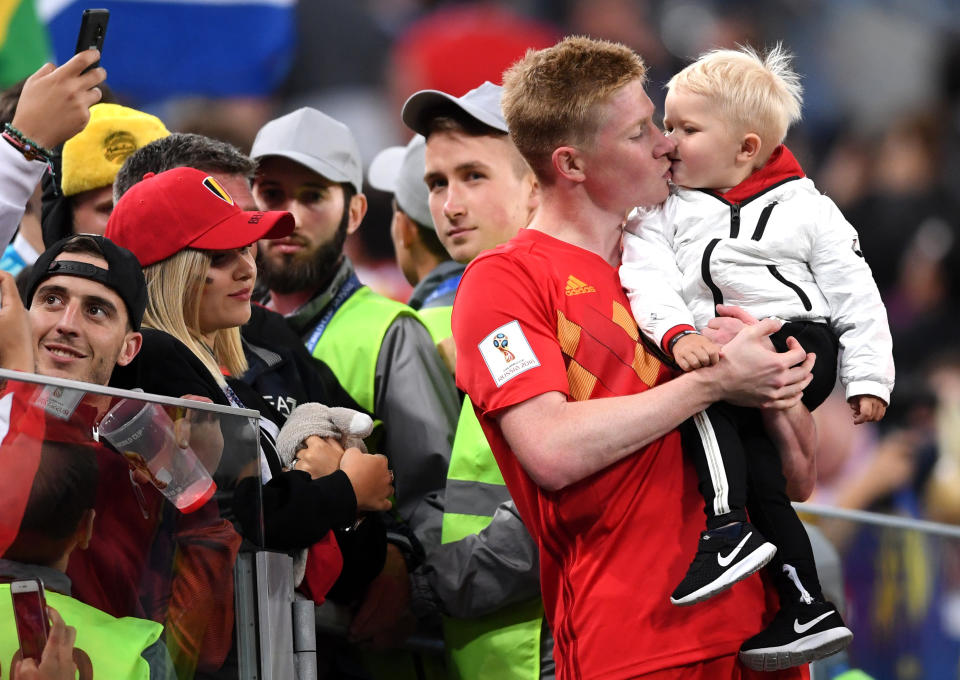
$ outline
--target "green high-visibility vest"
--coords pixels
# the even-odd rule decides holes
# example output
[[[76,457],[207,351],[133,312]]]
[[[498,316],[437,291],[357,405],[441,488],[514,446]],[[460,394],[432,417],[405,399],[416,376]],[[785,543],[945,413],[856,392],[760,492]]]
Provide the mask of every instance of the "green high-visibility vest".
[[[417,313],[429,331],[434,342],[436,344],[447,338],[452,336],[451,320],[452,306],[438,306],[419,309]]]
[[[529,601],[515,604],[488,615],[474,619],[444,618],[444,639],[450,660],[449,668],[453,677],[474,680],[536,680],[540,674],[540,640],[543,617],[542,599],[538,597]],[[509,498],[501,473],[468,397],[463,404],[452,451],[445,494],[445,510],[442,523],[442,543],[453,542],[480,531],[488,526],[498,505]]]
[[[378,294],[364,285],[350,296],[334,314],[312,352],[313,357],[321,360],[329,366],[343,387],[356,402],[370,414],[374,414],[376,364],[384,337],[391,324],[401,316],[417,316],[416,312],[407,306]],[[377,452],[382,435],[382,422],[374,417],[374,432],[366,441],[369,450]]]
[[[369,413],[374,415],[376,365],[383,340],[388,329],[395,320],[403,316],[419,318],[417,313],[408,306],[373,292],[369,287],[363,286],[350,296],[332,316],[327,327],[312,351],[312,356],[325,362],[354,401]],[[364,652],[363,664],[374,677],[395,680],[414,680],[418,677],[417,664],[425,666],[427,680],[436,680],[442,677],[442,672],[435,669],[430,659],[415,659],[409,651],[387,650],[382,652]],[[374,431],[365,441],[369,451],[379,451],[383,433],[382,422],[374,416]]]
[[[164,628],[157,622],[129,617],[119,619],[64,595],[47,590],[46,595],[47,604],[59,612],[66,624],[76,628],[75,652],[74,659],[85,654],[91,663],[94,678],[108,678],[120,680],[150,679],[150,668],[148,662],[141,654],[158,640]],[[9,678],[12,661],[19,648],[19,644],[13,612],[9,584],[0,584],[0,677]]]

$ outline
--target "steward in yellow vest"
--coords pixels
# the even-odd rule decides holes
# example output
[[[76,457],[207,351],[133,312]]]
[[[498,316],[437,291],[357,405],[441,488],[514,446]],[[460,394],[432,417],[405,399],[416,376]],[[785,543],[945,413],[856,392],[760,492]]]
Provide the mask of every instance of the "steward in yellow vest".
[[[422,621],[443,613],[443,629],[450,677],[477,680],[536,680],[553,676],[552,640],[544,621],[539,585],[538,550],[517,513],[469,400],[465,400],[461,410],[445,489],[441,547],[427,555],[424,565],[411,575],[414,611]],[[405,124],[426,138],[423,170],[435,232],[452,258],[464,266],[481,252],[506,241],[527,224],[536,207],[534,176],[511,142],[500,109],[500,88],[488,82],[458,98],[432,90],[417,92],[406,103],[402,114]],[[491,296],[510,295],[510,291],[490,290]],[[449,335],[449,316],[444,318],[443,334]]]
[[[69,580],[63,573],[49,569],[0,560],[0,571],[9,579],[14,571],[23,579],[29,575],[41,577],[47,587],[46,603],[58,611],[67,625],[73,626],[77,632],[74,648],[74,662],[78,667],[80,680],[107,678],[122,680],[150,680],[175,677],[168,652],[160,638],[164,628],[159,623],[130,617],[117,618],[50,589],[54,587],[69,589]],[[0,588],[0,674],[5,667],[9,674],[14,658],[20,658],[19,644],[12,609],[9,583],[1,583]]]
[[[47,604],[58,612],[66,624],[77,629],[73,657],[82,679],[105,678],[121,680],[172,680],[176,677],[168,651],[160,639],[164,627],[156,622],[128,617],[119,619],[69,597],[71,582],[64,572],[71,553],[77,548],[86,549],[92,536],[95,513],[93,509],[98,483],[98,467],[95,447],[85,443],[42,441],[20,435],[16,451],[8,438],[0,437],[0,448],[7,447],[7,455],[18,455],[35,463],[32,477],[26,477],[22,468],[0,478],[0,498],[11,498],[29,487],[29,495],[19,517],[5,516],[5,521],[17,526],[17,532],[8,545],[0,545],[0,591],[0,676],[22,657],[10,593],[12,581],[39,578],[44,585]]]
[[[346,125],[315,109],[305,107],[267,123],[258,132],[250,153],[259,163],[252,189],[259,208],[290,210],[297,226],[290,238],[264,244],[259,253],[259,272],[268,293],[261,301],[284,316],[305,343],[309,352],[328,366],[353,400],[373,417],[376,429],[367,442],[368,450],[386,455],[395,473],[396,513],[407,525],[389,528],[386,564],[358,604],[351,634],[360,639],[390,636],[404,617],[409,590],[407,574],[419,562],[415,542],[428,548],[439,544],[442,511],[439,506],[455,430],[459,401],[456,389],[429,333],[412,308],[377,294],[361,284],[343,250],[345,239],[360,227],[368,205],[363,191],[362,160],[354,136]],[[402,533],[408,526],[417,541]]]

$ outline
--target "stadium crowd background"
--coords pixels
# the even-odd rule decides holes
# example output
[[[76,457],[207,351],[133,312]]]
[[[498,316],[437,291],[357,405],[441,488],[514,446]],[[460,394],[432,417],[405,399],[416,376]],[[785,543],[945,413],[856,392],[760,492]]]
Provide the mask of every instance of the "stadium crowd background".
[[[803,119],[786,141],[819,188],[833,199],[859,232],[861,246],[885,299],[893,335],[898,384],[884,422],[854,427],[842,394],[836,394],[815,413],[820,430],[819,481],[812,502],[841,507],[889,512],[954,524],[960,522],[960,198],[960,0],[517,0],[513,2],[438,2],[410,0],[304,0],[295,5],[297,38],[285,79],[271,96],[210,99],[193,95],[149,102],[120,100],[159,115],[172,131],[198,132],[231,142],[247,153],[257,130],[269,119],[308,104],[350,125],[367,164],[380,149],[408,141],[398,112],[407,96],[422,88],[436,88],[459,96],[484,80],[499,82],[501,72],[528,47],[544,47],[567,33],[617,40],[635,49],[650,66],[650,93],[661,111],[665,80],[705,49],[744,43],[763,48],[781,40],[794,55],[805,89]],[[824,530],[842,551],[849,591],[863,590],[859,601],[875,601],[852,614],[850,626],[879,650],[887,640],[906,637],[916,656],[938,656],[956,678],[960,645],[960,541],[894,545],[877,533],[824,523]],[[372,207],[361,230],[348,240],[348,251],[365,283],[403,301],[410,290],[391,258],[389,196],[365,186]],[[899,643],[890,653],[890,677],[915,678],[917,669]],[[102,61],[109,74],[112,61],[132,58],[111,49],[109,34]]]

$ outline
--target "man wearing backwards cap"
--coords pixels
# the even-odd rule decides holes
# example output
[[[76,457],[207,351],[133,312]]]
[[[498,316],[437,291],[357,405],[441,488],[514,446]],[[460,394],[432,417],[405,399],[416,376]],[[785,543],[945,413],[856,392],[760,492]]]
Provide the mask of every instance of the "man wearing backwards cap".
[[[358,229],[366,211],[360,155],[354,137],[345,125],[314,109],[303,108],[266,124],[258,133],[250,153],[260,164],[252,187],[260,209],[291,210],[297,225],[290,237],[260,244],[261,277],[269,292],[266,305],[285,315],[312,355],[329,366],[352,398],[378,421],[371,448],[387,455],[396,474],[397,509],[426,547],[438,543],[440,513],[432,499],[443,488],[456,420],[457,393],[426,328],[411,308],[376,294],[360,283],[342,250],[346,236]],[[358,638],[372,637],[393,626],[408,597],[406,565],[397,542],[388,546],[387,566],[368,591],[367,599],[355,616],[351,633]],[[388,589],[392,594],[384,600],[399,604],[389,612],[377,603]]]
[[[420,619],[430,619],[438,611],[446,615],[443,626],[447,650],[459,678],[480,680],[491,672],[490,660],[497,659],[497,678],[532,680],[553,676],[552,639],[543,619],[536,546],[520,519],[469,399],[464,399],[448,472],[441,547],[428,556],[424,565],[412,574],[413,608]],[[465,265],[484,251],[506,242],[527,225],[538,205],[538,187],[532,172],[512,143],[500,107],[501,87],[487,82],[459,98],[436,90],[419,91],[409,98],[402,111],[403,122],[426,138],[424,181],[429,190],[429,205],[439,237],[455,260]]]
[[[31,273],[25,294],[36,357],[36,373],[106,386],[115,365],[125,365],[132,361],[141,347],[142,337],[139,331],[146,303],[146,287],[139,263],[132,253],[101,236],[82,235],[68,237],[57,242],[40,255]]]
[[[449,254],[437,237],[429,207],[429,194],[423,180],[425,144],[423,136],[416,134],[405,147],[390,147],[383,150],[374,158],[368,171],[370,185],[394,195],[391,234],[398,266],[409,283],[414,287],[408,303],[420,316],[438,345],[443,339],[451,337],[450,316],[457,287],[465,265],[452,261]]]
[[[103,236],[82,234],[59,240],[39,257],[28,279],[26,293],[39,373],[106,385],[115,366],[127,366],[142,347],[140,328],[148,297],[142,267],[134,254]],[[164,502],[154,486],[131,487],[127,463],[113,452],[96,446],[101,481],[95,508],[102,530],[95,533],[88,550],[73,554],[68,570],[76,598],[115,616],[141,615],[166,621],[168,641],[178,640],[170,649],[177,650],[185,646],[178,641],[199,639],[200,626],[183,615],[180,593],[188,593],[200,584],[204,596],[190,599],[189,608],[202,612],[210,600],[222,602],[230,581],[207,582],[190,570],[171,572],[169,582],[159,573],[164,569],[148,561]],[[231,530],[221,531],[222,521],[199,512],[187,523],[177,523],[171,538],[182,563],[226,564],[233,543],[240,540]],[[91,425],[98,414],[96,400],[84,399],[66,423],[47,417],[46,439],[90,441]],[[203,628],[209,632],[218,624],[204,622]]]
[[[36,373],[105,386],[115,365],[129,364],[141,347],[140,327],[147,296],[142,269],[133,254],[99,235],[72,235],[55,243],[39,256],[27,280],[25,294],[28,311],[15,319],[29,328]],[[40,387],[26,383],[10,382],[4,397],[11,395],[9,429],[3,428],[3,446],[20,447],[18,454],[39,456],[40,447],[33,447],[17,435],[30,434],[47,442],[43,449],[73,443],[88,444],[97,458],[99,487],[94,504],[97,519],[105,529],[86,537],[88,550],[77,551],[70,560],[69,577],[57,575],[53,589],[73,594],[80,601],[118,616],[141,614],[131,607],[121,612],[109,604],[133,601],[142,583],[147,550],[137,554],[143,536],[148,542],[155,529],[156,518],[148,520],[142,516],[125,461],[115,453],[92,444],[91,425],[100,407],[95,397],[74,405],[69,417],[58,411],[54,417],[33,404]],[[103,613],[91,620],[87,609],[73,602],[61,610],[68,622],[77,627],[94,669],[108,669],[139,655],[138,638],[147,646],[161,632],[157,624],[150,640],[129,636],[136,631],[120,627],[114,634],[112,656],[93,643],[97,627],[110,620]],[[8,468],[1,495],[8,504],[5,514],[20,517],[31,486],[15,478],[16,471]],[[5,312],[20,307],[10,275],[1,273]],[[7,516],[0,529],[0,555],[18,526]],[[11,562],[0,560],[4,577],[22,575]],[[156,490],[149,486],[140,491],[148,501],[163,502]],[[144,652],[149,664],[160,658]]]

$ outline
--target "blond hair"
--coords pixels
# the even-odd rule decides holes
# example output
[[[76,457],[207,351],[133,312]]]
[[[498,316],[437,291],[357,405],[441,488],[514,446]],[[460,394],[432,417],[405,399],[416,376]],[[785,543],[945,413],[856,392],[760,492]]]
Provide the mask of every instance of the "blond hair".
[[[599,126],[598,105],[607,101],[610,96],[631,82],[645,82],[646,68],[642,60],[635,52],[621,44],[572,35],[549,48],[528,51],[525,56],[506,71],[503,80],[502,109],[515,145],[542,182],[548,183],[552,180],[551,157],[556,148],[569,144],[586,144]]]
[[[225,367],[230,375],[239,376],[247,370],[247,363],[243,353],[239,327],[216,330],[213,348],[208,348],[200,332],[200,301],[211,261],[210,255],[203,251],[187,248],[166,259],[144,268],[148,299],[143,321],[144,326],[166,332],[183,342],[203,363],[221,386],[226,384],[221,368]]]
[[[754,131],[760,136],[764,150],[768,153],[783,141],[790,126],[801,119],[802,89],[799,75],[791,69],[792,55],[785,51],[781,43],[777,44],[763,56],[750,46],[738,45],[739,50],[720,49],[707,52],[671,78],[666,89],[681,88],[691,93],[706,97],[716,104],[722,116],[739,132]]]

